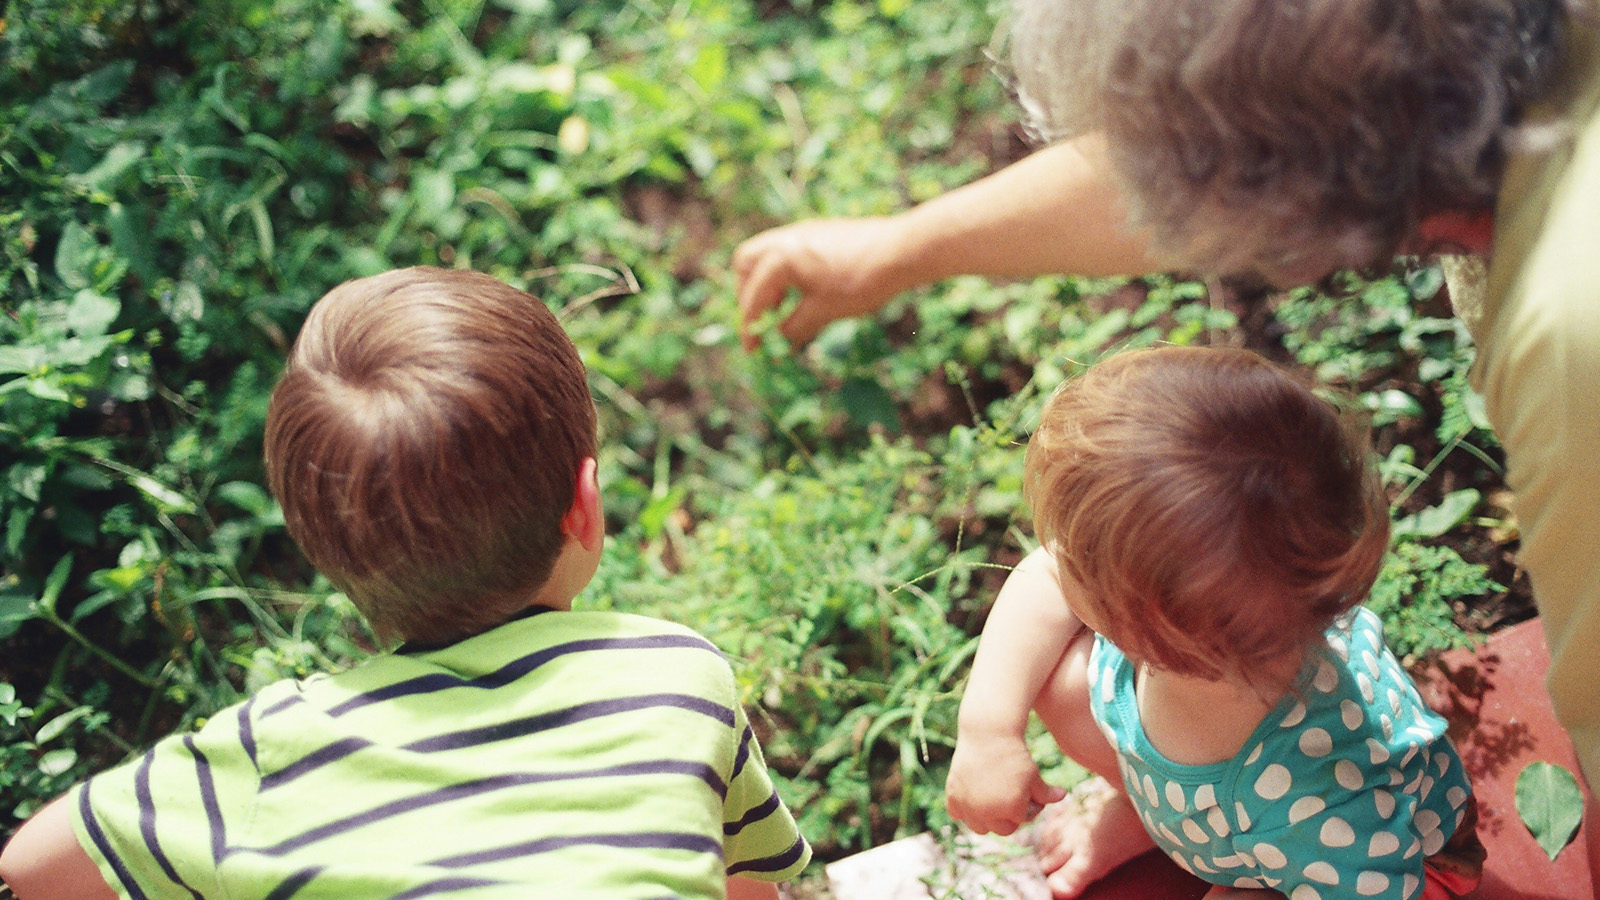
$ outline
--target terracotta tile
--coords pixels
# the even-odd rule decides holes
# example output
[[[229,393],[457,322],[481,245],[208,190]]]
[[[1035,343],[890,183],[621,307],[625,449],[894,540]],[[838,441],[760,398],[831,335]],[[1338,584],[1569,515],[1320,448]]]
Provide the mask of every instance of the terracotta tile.
[[[1479,803],[1480,837],[1488,850],[1484,881],[1470,900],[1590,900],[1593,896],[1584,850],[1584,831],[1551,862],[1522,823],[1515,807],[1515,780],[1527,763],[1543,760],[1577,771],[1577,763],[1568,738],[1557,722],[1543,682],[1550,661],[1539,622],[1534,620],[1497,632],[1477,651],[1452,651],[1415,674],[1428,702],[1451,722],[1450,733],[1471,776]]]

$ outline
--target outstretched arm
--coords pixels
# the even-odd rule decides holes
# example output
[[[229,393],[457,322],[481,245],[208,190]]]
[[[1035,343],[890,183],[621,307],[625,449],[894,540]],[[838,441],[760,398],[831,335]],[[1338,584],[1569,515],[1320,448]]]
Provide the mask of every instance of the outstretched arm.
[[[79,844],[73,830],[70,808],[59,798],[40,810],[19,829],[0,855],[0,879],[12,888],[19,900],[116,900],[118,895],[107,885],[93,861]]]
[[[810,220],[772,229],[746,240],[735,252],[742,329],[747,348],[756,343],[750,327],[763,315],[777,308],[791,288],[800,292],[800,304],[781,326],[783,335],[804,343],[834,319],[875,313],[899,292],[956,275],[969,274],[997,277],[1027,277],[1055,273],[1097,276],[1141,274],[1159,269],[1142,238],[1128,230],[1124,205],[1110,172],[1103,138],[1091,135],[1047,147],[991,175],[891,217]]]
[[[947,784],[947,805],[952,816],[978,831],[1008,834],[1032,817],[1036,808],[1062,798],[1063,791],[1044,782],[1026,746],[1025,732],[1031,707],[1073,638],[1085,627],[1066,602],[1054,559],[1042,548],[1025,557],[1004,584],[986,622],[960,709],[957,745]]]

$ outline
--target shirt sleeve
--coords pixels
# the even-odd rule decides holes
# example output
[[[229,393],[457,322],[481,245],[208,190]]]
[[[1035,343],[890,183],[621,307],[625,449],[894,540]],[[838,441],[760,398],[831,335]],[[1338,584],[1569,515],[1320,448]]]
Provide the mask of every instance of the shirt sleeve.
[[[138,900],[151,897],[218,896],[218,870],[227,853],[229,828],[240,828],[253,809],[257,780],[249,701],[216,713],[198,732],[166,737],[142,756],[91,778],[75,788],[67,800],[75,810],[75,828],[80,844],[96,863],[107,883],[122,897]]]
[[[738,743],[724,806],[724,852],[727,873],[765,881],[781,882],[795,877],[809,862],[812,850],[799,832],[792,814],[779,798],[765,765],[760,748],[743,709],[735,704],[735,731]]]

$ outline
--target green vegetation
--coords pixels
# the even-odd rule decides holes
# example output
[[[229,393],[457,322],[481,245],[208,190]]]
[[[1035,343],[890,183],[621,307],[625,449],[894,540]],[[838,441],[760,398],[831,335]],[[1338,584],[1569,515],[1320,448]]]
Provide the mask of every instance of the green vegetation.
[[[201,720],[265,681],[348,664],[376,648],[347,603],[299,560],[261,483],[259,443],[267,393],[303,313],[324,290],[347,278],[414,263],[476,267],[534,291],[559,309],[590,365],[604,430],[603,472],[612,520],[608,566],[585,602],[662,614],[699,627],[737,658],[754,720],[807,830],[826,857],[946,821],[941,798],[959,691],[984,609],[1008,567],[1032,546],[1020,496],[1021,445],[1048,390],[1108,349],[1159,342],[1240,342],[1312,365],[1372,409],[1397,510],[1397,553],[1375,598],[1407,654],[1464,642],[1462,599],[1510,582],[1495,540],[1495,450],[1464,377],[1472,349],[1440,304],[1435,269],[1346,284],[1340,301],[1312,291],[1227,303],[1198,283],[1161,279],[1121,286],[1052,278],[1008,286],[961,278],[898,301],[879,322],[840,323],[798,357],[773,338],[755,355],[737,349],[729,255],[740,236],[793,217],[885,213],[971,180],[1023,153],[1004,86],[985,57],[997,12],[988,1],[734,0],[218,0],[199,11],[183,0],[13,0],[0,27],[0,635],[0,835],[67,784],[169,731]]]

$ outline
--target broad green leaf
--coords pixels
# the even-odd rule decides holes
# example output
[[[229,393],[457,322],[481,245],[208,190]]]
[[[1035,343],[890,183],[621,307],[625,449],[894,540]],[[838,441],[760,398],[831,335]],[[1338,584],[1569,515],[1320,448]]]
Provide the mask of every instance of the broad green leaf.
[[[1432,538],[1441,536],[1465,520],[1480,502],[1480,491],[1469,488],[1455,491],[1444,497],[1439,504],[1408,515],[1395,522],[1392,531],[1394,540],[1412,538]]]
[[[35,737],[37,743],[44,744],[62,735],[71,724],[83,718],[92,712],[92,707],[80,706],[53,718],[40,727]]]
[[[75,220],[69,222],[64,229],[57,247],[54,262],[56,273],[63,283],[75,290],[90,287],[93,281],[91,273],[94,255],[99,246],[93,235],[85,225]]]
[[[588,120],[581,116],[575,115],[566,118],[562,123],[557,132],[557,144],[561,150],[571,155],[578,155],[583,153],[589,146],[591,132]]]
[[[27,528],[32,519],[37,508],[35,504],[24,504],[13,505],[6,519],[6,527],[5,546],[8,553],[14,556],[18,554],[23,541],[26,536]]]
[[[899,409],[892,396],[878,381],[865,377],[852,377],[845,380],[839,390],[840,401],[849,417],[858,425],[864,427],[874,424],[880,424],[892,432],[899,431]]]
[[[707,43],[700,48],[688,70],[690,76],[700,88],[709,94],[714,93],[722,84],[728,73],[728,53],[725,45],[718,43]]]
[[[129,477],[129,483],[144,494],[159,507],[168,512],[190,513],[194,511],[194,504],[181,493],[149,476],[137,472]]]
[[[660,536],[670,515],[681,507],[688,493],[688,486],[680,484],[675,486],[664,495],[654,499],[643,508],[637,518],[638,522],[648,538],[653,539]]]
[[[71,403],[73,399],[72,395],[53,382],[40,379],[29,379],[24,386],[28,393],[41,399],[66,403]]]
[[[38,613],[32,597],[22,594],[0,594],[0,640],[13,635],[22,623],[37,617]],[[0,690],[10,686],[0,682]],[[7,702],[0,696],[0,706]]]
[[[68,747],[50,751],[42,755],[37,764],[39,771],[48,776],[56,776],[66,773],[76,764],[78,757],[76,752]]]
[[[406,26],[406,19],[393,8],[393,0],[355,0],[352,4],[352,16],[351,29],[353,34],[357,36],[371,35],[377,37],[385,37],[403,30]]]
[[[106,104],[120,96],[128,87],[136,64],[131,58],[114,62],[81,78],[75,85],[84,100],[96,106]]]
[[[419,212],[427,221],[431,222],[444,213],[454,202],[456,194],[453,173],[436,170],[422,170],[414,176],[412,184],[412,194],[418,201]]]
[[[1360,401],[1366,408],[1374,413],[1375,420],[1382,422],[1391,422],[1403,416],[1421,416],[1424,411],[1419,401],[1411,395],[1399,389],[1389,389],[1379,392],[1369,392],[1361,395]]]
[[[1564,767],[1541,761],[1528,764],[1519,775],[1515,786],[1516,808],[1525,825],[1552,861],[1574,838],[1583,818],[1583,798],[1574,775]]]
[[[6,484],[11,492],[26,499],[36,502],[40,499],[43,487],[49,474],[49,465],[24,465],[18,464],[11,467],[7,473]]]
[[[146,207],[115,202],[110,205],[107,215],[107,225],[113,250],[126,261],[134,273],[147,284],[155,284],[164,273],[158,267],[155,254],[154,242]]]
[[[1415,297],[1420,300],[1424,300],[1432,298],[1444,284],[1443,269],[1437,265],[1429,265],[1412,270],[1406,277],[1407,286]]]
[[[89,187],[105,190],[112,184],[135,163],[144,157],[147,148],[143,142],[130,141],[118,143],[111,147],[101,161],[89,170],[76,177]]]
[[[185,280],[178,282],[171,291],[163,294],[160,299],[161,310],[169,317],[176,321],[186,321],[199,322],[203,316],[205,309],[205,300],[198,286],[191,281]]]
[[[87,337],[104,335],[121,310],[121,303],[117,300],[102,296],[88,289],[84,289],[77,292],[68,307],[66,320],[69,328],[80,336]]]
[[[101,334],[97,335],[69,338],[48,348],[48,363],[53,366],[62,367],[72,367],[85,366],[91,363],[110,347],[123,335],[111,336]]]
[[[42,349],[35,346],[14,345],[12,346],[0,346],[0,373],[30,374],[44,363],[44,354]]]
[[[149,399],[153,392],[153,388],[148,378],[139,372],[118,370],[110,374],[106,384],[106,390],[113,398],[125,402],[137,402]]]
[[[214,497],[237,507],[258,517],[268,516],[274,510],[274,501],[265,489],[253,482],[243,481],[231,481],[218,486],[213,493]]]

